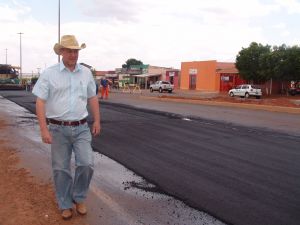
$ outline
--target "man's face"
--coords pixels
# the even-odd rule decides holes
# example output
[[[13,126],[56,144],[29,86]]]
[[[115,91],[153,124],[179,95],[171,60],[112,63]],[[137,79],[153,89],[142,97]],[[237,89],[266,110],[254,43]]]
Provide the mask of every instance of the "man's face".
[[[62,50],[61,48],[61,53],[64,64],[67,68],[74,68],[77,62],[79,54],[79,50],[75,49],[71,49],[63,48]]]

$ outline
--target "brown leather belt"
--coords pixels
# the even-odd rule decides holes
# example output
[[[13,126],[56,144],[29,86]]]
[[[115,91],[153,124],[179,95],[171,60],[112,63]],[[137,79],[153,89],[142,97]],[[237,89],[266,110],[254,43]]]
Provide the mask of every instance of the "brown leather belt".
[[[52,124],[67,126],[78,126],[87,122],[87,119],[85,118],[81,120],[77,121],[61,121],[49,118],[47,118],[47,124],[51,123]]]

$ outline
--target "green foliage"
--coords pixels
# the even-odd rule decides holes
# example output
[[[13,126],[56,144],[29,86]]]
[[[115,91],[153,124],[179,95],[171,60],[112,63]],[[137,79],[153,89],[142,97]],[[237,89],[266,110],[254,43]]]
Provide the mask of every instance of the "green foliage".
[[[277,61],[277,65],[276,65],[274,70],[274,74],[277,79],[288,81],[296,80],[300,80],[300,49],[298,46],[288,47],[284,45],[273,51],[275,52],[274,53],[274,58],[276,55]]]
[[[285,81],[300,80],[300,48],[297,46],[289,47],[285,45],[277,46],[273,46],[272,48],[268,45],[265,46],[252,42],[248,48],[243,48],[238,54],[236,58],[236,66],[242,78],[248,81],[259,82],[264,82],[271,79]]]
[[[243,79],[249,81],[258,82],[265,81],[266,77],[262,74],[261,70],[263,69],[262,66],[262,62],[267,59],[267,55],[271,52],[270,48],[272,47],[268,46],[269,45],[264,46],[255,42],[252,42],[248,48],[243,48],[238,54],[236,58],[236,66],[239,71],[240,74]],[[261,57],[265,57],[266,58],[262,61]]]
[[[133,59],[135,58],[131,58],[127,60],[125,64],[122,65],[122,68],[125,68],[129,69],[131,67],[129,66],[136,65],[143,65],[143,62],[139,60]]]

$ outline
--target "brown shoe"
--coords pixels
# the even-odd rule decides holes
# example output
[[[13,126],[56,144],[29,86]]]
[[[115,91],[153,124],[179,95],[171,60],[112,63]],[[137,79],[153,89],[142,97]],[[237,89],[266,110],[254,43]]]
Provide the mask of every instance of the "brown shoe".
[[[87,214],[87,209],[84,203],[75,203],[76,205],[76,210],[80,215],[84,215]]]
[[[68,220],[68,219],[72,218],[72,209],[66,209],[62,210],[62,214],[61,212],[62,217],[64,220]]]

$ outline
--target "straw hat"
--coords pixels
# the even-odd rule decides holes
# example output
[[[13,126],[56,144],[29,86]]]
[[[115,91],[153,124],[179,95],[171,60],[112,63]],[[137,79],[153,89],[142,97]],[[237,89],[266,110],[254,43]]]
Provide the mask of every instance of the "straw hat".
[[[65,35],[61,37],[61,39],[60,43],[56,43],[54,46],[54,50],[57,55],[60,55],[60,50],[63,48],[72,49],[76,49],[80,50],[85,48],[86,46],[86,44],[84,43],[81,44],[81,46],[79,46],[78,42],[75,36],[73,35]]]

